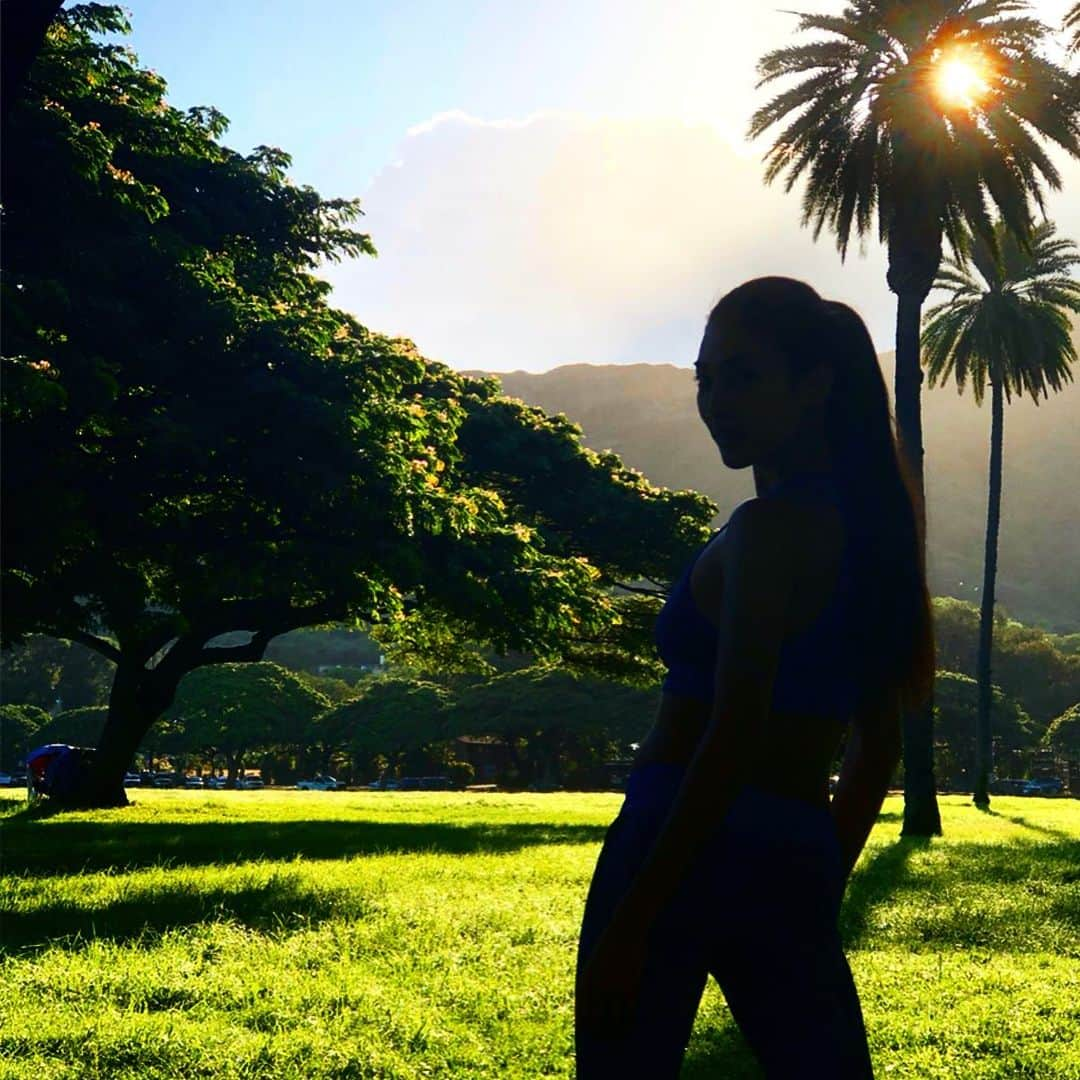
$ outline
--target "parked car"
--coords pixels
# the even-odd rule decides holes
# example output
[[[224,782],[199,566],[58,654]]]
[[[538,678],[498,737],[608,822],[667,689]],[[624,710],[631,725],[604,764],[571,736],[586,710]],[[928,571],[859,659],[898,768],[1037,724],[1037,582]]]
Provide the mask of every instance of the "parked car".
[[[445,776],[420,777],[420,784],[421,790],[453,790],[457,787],[452,778]]]
[[[1060,793],[1063,789],[1064,785],[1062,780],[1058,778],[1036,778],[1027,781],[1023,793],[1027,795],[1048,795]]]
[[[367,785],[368,790],[399,790],[399,782],[396,778],[388,777]]]
[[[190,775],[185,777],[183,784],[184,789],[203,789],[206,785],[201,775]]]
[[[219,776],[213,776],[207,779],[204,786],[210,789],[220,790],[225,788],[227,783],[227,777],[223,775]]]
[[[4,772],[0,772],[0,786],[12,786],[13,782],[13,778],[11,774]]]
[[[258,777],[239,777],[236,782],[236,790],[256,790],[263,789],[265,785],[262,779]]]
[[[129,772],[125,774],[123,783],[125,788],[126,787],[140,786],[143,781],[139,773]]]
[[[999,794],[1010,794],[1017,795],[1026,794],[1026,788],[1028,781],[1021,778],[1002,778],[991,781],[990,787],[991,792]]]
[[[398,790],[448,790],[456,788],[452,778],[444,776],[436,776],[434,777],[401,777],[398,786]]]
[[[160,773],[155,775],[150,785],[155,788],[174,788],[179,786],[179,781],[175,774],[165,773]]]
[[[297,790],[335,790],[344,789],[345,785],[344,781],[340,781],[330,775],[318,774],[312,778],[300,780],[296,783]]]

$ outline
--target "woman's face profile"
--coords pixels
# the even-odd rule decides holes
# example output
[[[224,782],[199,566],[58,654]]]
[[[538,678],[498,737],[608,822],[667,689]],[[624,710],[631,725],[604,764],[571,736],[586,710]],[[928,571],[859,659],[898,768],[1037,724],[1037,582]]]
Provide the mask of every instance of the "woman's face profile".
[[[710,323],[703,337],[695,367],[698,412],[718,447],[726,465],[735,468],[772,460],[777,450],[790,440],[799,425],[803,407],[793,388],[784,356],[774,344],[762,336],[751,333],[734,320],[720,317]]]

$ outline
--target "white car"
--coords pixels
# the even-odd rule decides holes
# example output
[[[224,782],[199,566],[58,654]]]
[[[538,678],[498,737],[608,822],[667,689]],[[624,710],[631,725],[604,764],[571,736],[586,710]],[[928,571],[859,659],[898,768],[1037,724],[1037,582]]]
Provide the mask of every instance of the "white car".
[[[131,772],[125,774],[123,783],[125,787],[141,786],[142,779],[140,774]]]
[[[312,778],[305,780],[299,780],[296,784],[297,790],[338,790],[345,787],[345,783],[331,776],[319,774]]]

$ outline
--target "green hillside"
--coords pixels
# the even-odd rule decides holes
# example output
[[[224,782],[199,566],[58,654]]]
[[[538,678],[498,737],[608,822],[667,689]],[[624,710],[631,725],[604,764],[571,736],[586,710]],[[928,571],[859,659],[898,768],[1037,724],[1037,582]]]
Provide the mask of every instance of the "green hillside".
[[[996,598],[998,606],[1017,619],[1061,634],[1080,630],[1080,413],[1080,384],[1074,382],[1037,406],[1028,398],[1016,400],[1005,411],[1002,511]],[[659,486],[698,489],[719,503],[718,525],[738,502],[753,495],[752,471],[727,469],[697,416],[691,369],[670,364],[623,365],[568,364],[537,375],[522,371],[496,373],[506,393],[551,412],[562,412],[583,427],[585,444],[597,449],[610,448]],[[989,394],[977,408],[969,389],[960,397],[952,387],[929,389],[923,384],[923,412],[928,510],[928,560],[931,593],[978,602],[982,579],[990,430]],[[891,398],[893,353],[879,357]]]

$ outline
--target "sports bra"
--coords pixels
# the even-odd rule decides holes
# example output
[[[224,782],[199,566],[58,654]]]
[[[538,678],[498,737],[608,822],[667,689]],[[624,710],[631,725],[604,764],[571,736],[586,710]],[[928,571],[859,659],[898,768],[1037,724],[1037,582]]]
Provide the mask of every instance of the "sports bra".
[[[834,592],[814,622],[804,630],[787,636],[781,644],[770,709],[827,715],[851,721],[859,689],[852,663],[857,651],[854,635],[851,527],[846,502],[831,473],[794,473],[768,488],[762,495],[771,495],[781,490],[809,490],[832,501],[845,516],[847,536]],[[728,527],[725,523],[698,552],[675,583],[655,621],[654,640],[668,671],[661,690],[711,703],[714,695],[715,665],[718,635],[714,626],[699,610],[690,591],[690,575],[701,553]]]

